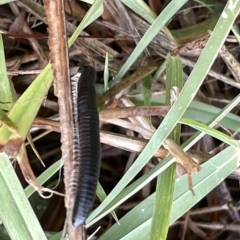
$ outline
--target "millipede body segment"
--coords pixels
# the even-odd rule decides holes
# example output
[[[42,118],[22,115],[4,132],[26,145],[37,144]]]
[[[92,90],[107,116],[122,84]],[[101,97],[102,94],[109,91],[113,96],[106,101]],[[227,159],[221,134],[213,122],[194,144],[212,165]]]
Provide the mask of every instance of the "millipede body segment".
[[[72,90],[74,129],[73,164],[73,168],[71,176],[71,184],[72,192],[76,191],[76,197],[74,203],[72,218],[72,224],[74,228],[76,228],[84,223],[93,205],[97,183],[99,175],[100,163],[100,151],[99,128],[99,118],[96,103],[95,82],[96,74],[94,68],[88,66],[84,66],[79,71],[81,74],[79,79],[72,80]]]

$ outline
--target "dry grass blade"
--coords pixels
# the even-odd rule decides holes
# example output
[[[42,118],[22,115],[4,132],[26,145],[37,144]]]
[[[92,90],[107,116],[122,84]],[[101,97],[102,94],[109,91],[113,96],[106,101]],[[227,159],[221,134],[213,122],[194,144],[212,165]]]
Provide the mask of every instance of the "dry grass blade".
[[[240,84],[240,64],[232,54],[230,53],[225,45],[224,44],[219,52],[220,55],[228,67],[237,82],[238,81]]]
[[[154,107],[148,106],[150,107],[142,106],[137,106],[133,107],[129,107],[112,109],[106,109],[100,112],[99,116],[100,118],[100,120],[105,120],[117,118],[124,118],[142,116],[165,116],[167,113],[169,109],[169,107],[167,106],[158,106]]]
[[[103,94],[97,98],[97,104],[99,105],[105,102],[118,94],[117,98],[119,98],[124,94],[121,92],[127,88],[140,81],[141,79],[150,74],[157,69],[157,66],[160,65],[156,62],[150,62],[145,66],[140,68],[135,72],[131,75],[126,77],[123,79],[117,84]]]

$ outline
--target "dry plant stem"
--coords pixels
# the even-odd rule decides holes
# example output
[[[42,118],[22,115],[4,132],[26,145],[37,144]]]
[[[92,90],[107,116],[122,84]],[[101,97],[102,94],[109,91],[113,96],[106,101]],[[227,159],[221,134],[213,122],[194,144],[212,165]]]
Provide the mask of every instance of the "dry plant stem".
[[[212,223],[207,223],[195,222],[195,224],[199,227],[207,229],[219,230],[230,231],[238,232],[239,233],[240,231],[239,224],[224,224],[214,223],[210,224]]]
[[[59,122],[54,120],[46,119],[40,117],[36,117],[32,125],[33,127],[37,127],[41,129],[41,128],[47,130],[52,131],[59,132]]]
[[[196,216],[194,215],[199,215],[208,214],[214,212],[222,211],[223,210],[228,210],[228,204],[225,204],[221,206],[214,206],[206,207],[201,209],[193,210],[189,211],[189,215]]]
[[[41,157],[38,152],[34,145],[30,132],[27,136],[28,143],[29,143],[33,151],[38,159],[45,168],[45,165],[42,159],[41,158]]]
[[[216,194],[218,198],[221,205],[226,204],[224,203],[229,203],[233,202],[233,199],[225,181],[222,181],[216,188],[215,194]],[[229,204],[229,207],[227,213],[229,217],[232,221],[240,223],[240,219],[239,212],[233,207]],[[240,237],[239,233],[237,237],[238,238]]]
[[[17,156],[17,160],[19,165],[21,169],[21,171],[27,183],[28,182],[41,196],[42,191],[42,187],[43,186],[39,185],[33,172],[30,164],[29,161],[26,151],[26,148],[23,144],[20,149],[19,153]]]
[[[206,239],[207,235],[206,232],[205,232],[198,227],[195,223],[194,220],[193,222],[189,216],[188,219],[187,224],[190,229],[198,236],[202,239]],[[182,238],[183,240],[186,238]]]
[[[208,75],[221,81],[232,86],[240,89],[240,83],[239,83],[228,77],[224,76],[224,75],[212,70],[209,70]],[[182,62],[186,65],[193,68],[195,66],[195,62],[192,61],[183,57],[180,57]]]
[[[188,212],[185,217],[183,227],[183,231],[182,235],[181,240],[184,240],[186,234],[187,226],[189,218]]]
[[[64,177],[66,196],[65,201],[65,205],[67,209],[67,220],[69,239],[73,240],[76,239],[86,239],[86,236],[84,226],[74,229],[71,222],[72,217],[73,203],[74,196],[70,196],[69,192],[70,186],[70,181],[69,177],[72,170],[72,159],[73,159],[71,146],[73,145],[72,122],[73,124],[72,114],[72,110],[71,101],[69,101],[71,94],[70,83],[69,79],[70,79],[68,59],[68,54],[66,30],[65,22],[64,7],[64,0],[58,0],[54,1],[50,0],[45,0],[45,10],[48,23],[49,39],[49,46],[51,53],[51,61],[53,69],[54,83],[54,87],[55,93],[58,98],[59,108],[60,122],[61,140],[62,144],[61,148],[62,152],[62,157],[64,161]]]
[[[134,40],[136,44],[137,45],[141,38],[141,37],[128,13],[126,9],[122,3],[121,2],[121,1],[116,0],[114,1],[116,5],[120,12],[120,14],[119,15],[125,20],[124,23],[127,24],[127,28],[129,29],[129,32],[132,36],[134,33]],[[141,58],[142,62],[141,60],[140,65],[142,65],[142,63],[146,58],[146,57],[151,58],[151,56],[147,48],[144,51],[145,55],[144,53],[145,57],[143,58]]]
[[[146,145],[148,141],[143,139],[132,137],[127,136],[104,131],[100,131],[100,139],[101,143],[104,143],[111,146],[125,150],[130,152],[134,149],[138,154],[142,151]],[[125,120],[117,119],[113,119],[111,120],[107,120],[107,122],[138,132],[142,134],[149,140],[152,136],[154,131],[144,128],[139,125],[135,125]],[[51,120],[39,118],[36,118],[33,124],[34,127],[38,127],[42,129],[46,129],[52,131],[59,132],[59,122]],[[187,155],[193,159],[196,163],[201,164],[210,159],[213,155],[194,150],[191,149],[187,151]],[[163,159],[169,156],[169,151],[161,147],[155,154],[154,156],[158,158]]]
[[[139,125],[140,124],[135,124],[127,120],[117,119],[108,119],[110,120],[105,120],[102,122],[109,123],[122,127],[123,128],[124,128],[140,133],[145,136],[146,139],[150,139],[152,136],[154,132]]]
[[[240,65],[238,61],[235,58],[228,50],[225,45],[223,45],[219,52],[220,55],[226,64],[236,80],[237,81],[240,83]]]
[[[158,68],[159,63],[155,62],[149,62],[147,65],[142,67],[137,70],[132,74],[128,76],[123,79],[117,84],[103,94],[97,98],[97,105],[99,105],[106,102],[108,100],[124,90],[129,87],[138,82],[145,77],[150,74]],[[122,96],[118,96],[119,99]]]
[[[188,178],[189,190],[191,190],[194,196],[195,194],[193,190],[193,187],[191,174],[195,172],[199,172],[201,168],[198,164],[181,149],[173,140],[168,138],[163,143],[164,148],[168,150],[169,150],[169,152],[176,160],[176,162],[183,166],[187,173]]]
[[[186,170],[188,178],[189,190],[191,190],[194,196],[194,193],[192,184],[192,180],[191,173],[200,171],[200,166],[179,147],[174,141],[170,139],[166,139],[163,144],[163,145],[170,153],[175,159],[177,163],[178,163]],[[141,117],[136,117],[135,120],[137,120],[138,124],[143,127],[151,130],[155,131],[154,127],[150,126],[148,122],[145,118]],[[132,106],[134,105],[128,98],[124,97],[120,99],[121,103],[125,106]],[[141,132],[140,134],[145,138],[147,138],[148,137]],[[130,117],[130,121],[133,121],[132,117],[131,119]]]
[[[41,72],[41,70],[10,70],[6,72],[9,74],[7,75],[11,76],[26,75],[36,74],[40,74]]]
[[[135,106],[133,107],[115,108],[113,109],[111,108],[103,110],[99,113],[99,116],[101,120],[106,120],[116,118],[126,118],[140,116],[165,116],[169,110],[171,108],[168,106],[138,106],[140,107]]]
[[[144,127],[144,128],[154,132],[155,131],[155,127],[154,129],[153,127],[149,125],[149,121],[144,117],[140,117],[136,116],[133,118],[129,118],[130,121],[135,124]],[[125,107],[134,107],[135,105],[126,97],[122,97],[120,100],[121,104]],[[148,138],[144,135],[143,134],[144,138],[151,139],[149,138]]]
[[[225,210],[229,210],[229,205],[232,209],[233,207],[237,212],[238,210],[239,212],[240,208],[238,205],[237,207],[233,206],[232,205],[234,204],[230,204],[226,203],[220,206],[205,207],[205,208],[195,210],[191,210],[189,213],[189,215],[193,216],[195,215],[199,215],[208,214],[212,212],[222,211]]]
[[[148,142],[147,140],[134,137],[127,136],[119,134],[107,132],[105,131],[101,131],[100,133],[100,137],[101,143],[102,143],[119,148],[127,151],[132,152],[140,153],[144,148],[146,146]],[[162,148],[161,148],[157,150],[157,151],[154,155],[155,157],[163,159],[164,158],[168,156],[168,151]]]
[[[10,72],[10,73],[15,71],[21,71],[16,69],[13,70],[14,67],[19,60],[19,56],[14,56],[12,57],[11,57],[7,59],[6,60],[6,65],[7,69],[11,69]],[[26,63],[30,61],[34,61],[37,60],[37,56],[35,52],[31,53],[27,53],[26,55],[26,53],[21,56],[21,61],[22,63]],[[36,73],[39,74],[39,73],[40,72]],[[25,70],[28,71],[30,70]],[[24,72],[23,70],[22,72]]]

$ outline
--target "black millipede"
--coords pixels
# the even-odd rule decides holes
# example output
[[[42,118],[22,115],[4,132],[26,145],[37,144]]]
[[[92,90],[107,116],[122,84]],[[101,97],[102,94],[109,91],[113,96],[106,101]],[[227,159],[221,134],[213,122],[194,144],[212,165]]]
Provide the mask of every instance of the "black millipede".
[[[73,228],[76,228],[82,224],[84,224],[87,217],[93,206],[96,188],[99,175],[100,163],[100,151],[99,128],[99,118],[96,103],[95,82],[96,74],[94,68],[89,66],[85,66],[78,69],[81,74],[80,78],[72,78],[73,127],[73,168],[70,181],[71,192],[75,192],[75,198],[73,206],[72,221]]]

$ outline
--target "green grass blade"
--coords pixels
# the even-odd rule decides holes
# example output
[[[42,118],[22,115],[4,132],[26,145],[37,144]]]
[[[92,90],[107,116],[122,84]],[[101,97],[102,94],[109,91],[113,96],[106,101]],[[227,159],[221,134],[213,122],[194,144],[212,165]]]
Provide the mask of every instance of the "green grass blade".
[[[1,191],[0,218],[12,239],[26,240],[29,239],[46,239],[45,235],[33,211],[31,206],[26,197],[16,174],[8,158],[5,154],[0,154],[0,187]]]
[[[60,160],[56,162],[49,167],[37,178],[37,182],[41,185],[45,183],[48,180],[57,172],[61,169],[63,165],[63,161],[61,160]],[[28,198],[36,191],[33,187],[29,185],[29,186],[25,188],[24,192],[25,192],[27,198]]]
[[[98,181],[97,187],[96,194],[102,203],[103,200],[104,202],[104,200],[107,196],[103,188],[99,182]],[[116,222],[118,222],[118,218],[115,212],[116,211],[111,211],[111,214],[113,218],[114,218]]]
[[[12,106],[13,104],[16,100],[16,94],[11,81],[8,77],[5,62],[4,48],[3,46],[2,35],[0,34],[0,76],[1,81],[0,84],[0,108],[5,110],[9,110]]]
[[[84,29],[95,20],[99,17],[100,17],[103,12],[103,0],[95,0],[95,1],[88,11],[85,15],[81,22],[75,31],[72,35],[68,42],[68,47],[71,47],[72,45],[75,41],[79,35],[83,30]]]
[[[149,75],[147,76],[142,80],[141,85],[141,90],[144,101],[144,105],[146,106],[150,106],[151,104],[151,93],[152,77]]]
[[[154,23],[153,22],[157,17],[157,16],[144,1],[140,0],[131,1],[127,0],[121,0],[121,2],[125,4],[128,7],[138,14],[150,23]]]
[[[15,1],[17,0],[0,0],[0,5],[8,3]]]
[[[196,195],[194,197],[188,189],[186,176],[183,176],[175,181],[175,186],[174,199],[171,212],[170,223],[171,224],[181,216],[190,208],[222,181],[225,178],[239,165],[238,160],[239,150],[231,146],[226,149],[202,165],[202,171],[195,175],[193,177]],[[120,221],[120,225],[115,224],[103,235],[98,240],[114,240],[121,239],[130,240],[139,239],[143,240],[148,239],[155,196],[155,193],[154,193],[138,205],[123,217]]]
[[[51,68],[49,64],[42,72],[21,96],[14,105],[11,109],[8,116],[12,121],[18,128],[18,133],[22,139],[25,139],[31,125],[44,99],[47,93],[52,82],[52,77]],[[0,133],[1,139],[8,140],[11,134],[11,133],[5,125],[0,128]]]
[[[184,117],[190,118],[200,122],[207,123],[217,114],[221,111],[221,109],[208,104],[193,100],[189,106],[184,114]],[[236,115],[229,112],[224,117],[221,121],[220,123],[225,127],[233,131],[237,131],[239,129],[240,117]],[[153,96],[151,100],[151,105],[156,105],[156,106],[160,105],[164,105],[165,97],[166,96]],[[142,97],[135,97],[131,99],[133,100],[133,102],[137,105],[143,105],[144,101]]]
[[[153,213],[150,235],[150,240],[159,239],[166,239],[168,231],[169,225],[170,215],[172,206],[174,189],[175,178],[176,170],[176,164],[174,163],[157,177],[157,181],[156,194]],[[177,87],[179,91],[181,91],[183,84],[182,64],[178,56],[171,56],[169,53],[166,59],[166,96],[165,105],[171,105],[171,92],[173,87]],[[181,125],[177,124],[169,136],[169,138],[173,139],[176,143],[180,144]]]
[[[189,126],[207,134],[225,143],[233,146],[238,147],[240,148],[240,143],[239,143],[235,140],[229,136],[221,132],[206,125],[202,123],[200,123],[194,120],[187,118],[184,117],[179,120],[180,124],[181,123]],[[239,123],[239,127],[240,129],[240,125]]]
[[[13,132],[16,133],[17,133],[17,128],[15,124],[10,120],[12,119],[9,119],[6,113],[0,108],[0,122],[4,125],[13,133]]]
[[[194,119],[201,122],[206,123],[209,121],[217,114],[222,110],[218,108],[207,104],[196,101],[193,101],[189,108],[187,110],[184,116],[189,118]],[[233,131],[237,131],[239,129],[240,117],[229,112],[230,113],[227,113],[221,121],[220,123],[227,128]],[[238,99],[240,96],[240,94],[239,96]]]
[[[136,60],[148,45],[152,40],[165,25],[170,19],[187,1],[188,0],[172,0],[156,19],[141,39],[136,47],[132,53],[122,67],[118,73],[115,78],[117,82],[121,79]]]

